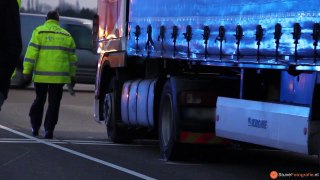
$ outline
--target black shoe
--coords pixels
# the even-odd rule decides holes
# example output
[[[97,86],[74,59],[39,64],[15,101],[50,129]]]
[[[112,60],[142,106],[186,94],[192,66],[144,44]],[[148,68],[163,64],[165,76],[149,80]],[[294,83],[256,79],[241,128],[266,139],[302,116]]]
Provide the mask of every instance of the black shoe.
[[[39,135],[39,131],[37,130],[32,130],[32,135],[34,136],[38,136]]]
[[[53,139],[53,132],[46,132],[45,135],[45,137],[43,138],[48,139]]]

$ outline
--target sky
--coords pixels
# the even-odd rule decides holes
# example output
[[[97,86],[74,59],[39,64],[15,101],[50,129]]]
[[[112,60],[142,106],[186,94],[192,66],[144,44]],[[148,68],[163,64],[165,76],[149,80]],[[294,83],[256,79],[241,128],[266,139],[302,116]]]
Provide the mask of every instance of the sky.
[[[80,5],[80,8],[90,8],[90,9],[98,7],[97,6],[97,0],[78,0]],[[39,3],[44,3],[49,5],[53,7],[55,7],[59,4],[59,0],[39,0]],[[64,1],[70,4],[75,5],[77,0],[66,0]],[[27,0],[22,0],[22,5],[23,7],[27,7]]]

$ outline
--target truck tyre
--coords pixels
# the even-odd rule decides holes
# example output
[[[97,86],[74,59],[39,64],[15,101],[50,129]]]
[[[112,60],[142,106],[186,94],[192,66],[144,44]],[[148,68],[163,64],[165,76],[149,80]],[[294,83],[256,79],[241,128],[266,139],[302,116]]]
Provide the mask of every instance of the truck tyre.
[[[127,134],[124,128],[119,127],[116,121],[115,110],[115,101],[114,96],[115,98],[114,92],[110,92],[105,95],[104,102],[104,112],[105,122],[107,130],[107,133],[110,140],[115,143],[130,143],[132,140]]]
[[[172,87],[170,83],[170,81],[167,81],[164,86],[162,93],[160,102],[159,117],[159,136],[160,152],[162,157],[166,160],[176,160],[178,157],[178,150],[179,146],[177,140],[176,140],[178,135],[177,128],[178,124],[177,123],[177,115],[178,117],[177,109],[177,105],[175,99],[175,91]]]

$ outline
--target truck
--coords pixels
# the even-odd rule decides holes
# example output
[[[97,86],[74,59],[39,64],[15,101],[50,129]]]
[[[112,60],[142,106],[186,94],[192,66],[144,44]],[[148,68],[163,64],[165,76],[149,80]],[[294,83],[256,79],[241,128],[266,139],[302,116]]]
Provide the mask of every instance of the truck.
[[[98,0],[98,11],[94,19],[92,36],[95,49],[100,55],[96,77],[94,107],[94,116],[96,121],[105,121],[108,136],[114,143],[127,143],[138,137],[146,138],[151,137],[159,139],[160,155],[166,160],[175,160],[187,144],[228,144],[234,142],[261,146],[310,155],[320,155],[320,60],[318,45],[320,34],[320,1],[308,0],[191,0]]]

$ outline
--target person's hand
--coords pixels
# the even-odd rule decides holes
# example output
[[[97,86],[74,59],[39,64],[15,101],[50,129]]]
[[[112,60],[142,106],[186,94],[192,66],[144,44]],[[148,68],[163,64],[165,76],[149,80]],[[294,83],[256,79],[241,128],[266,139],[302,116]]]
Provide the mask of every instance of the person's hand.
[[[26,82],[27,82],[31,81],[32,75],[30,74],[23,74],[23,77]]]
[[[71,87],[74,87],[76,83],[75,77],[71,77],[71,84],[70,82]]]

